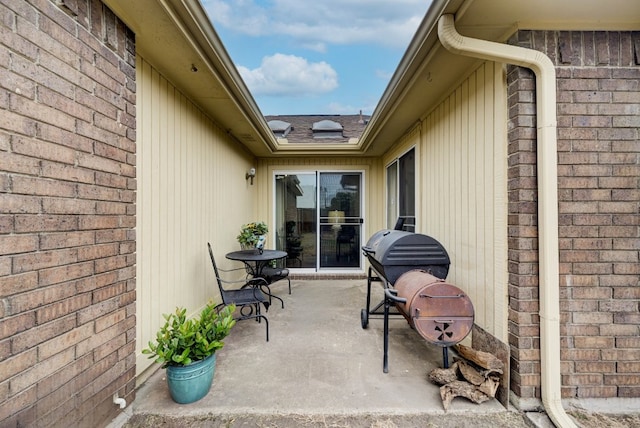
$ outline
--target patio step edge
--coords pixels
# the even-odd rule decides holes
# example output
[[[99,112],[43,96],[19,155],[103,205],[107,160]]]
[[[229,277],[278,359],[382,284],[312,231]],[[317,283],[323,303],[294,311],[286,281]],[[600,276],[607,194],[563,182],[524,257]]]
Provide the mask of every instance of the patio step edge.
[[[133,414],[121,428],[181,428],[187,426],[191,428],[212,428],[223,427],[227,428],[262,427],[279,427],[283,428],[308,427],[387,428],[404,427],[455,428],[495,428],[499,427],[520,428],[530,428],[534,426],[523,414],[506,410],[502,412],[483,413],[479,412],[436,414],[432,413],[410,414],[380,414],[362,413],[340,414],[280,414],[276,413],[212,414],[185,414],[181,415]]]

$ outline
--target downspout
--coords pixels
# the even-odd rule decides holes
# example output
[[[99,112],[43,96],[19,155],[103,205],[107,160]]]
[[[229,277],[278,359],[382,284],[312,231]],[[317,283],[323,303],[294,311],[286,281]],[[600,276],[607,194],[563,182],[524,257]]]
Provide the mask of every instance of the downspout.
[[[561,402],[560,338],[559,315],[559,259],[557,173],[556,98],[556,80],[555,67],[549,58],[539,51],[493,42],[465,37],[459,34],[455,28],[453,15],[447,14],[440,17],[438,24],[438,34],[440,41],[446,49],[455,54],[521,66],[532,70],[536,77],[537,141],[537,157],[539,245],[539,266],[541,373],[542,400],[544,408],[555,425],[560,428],[576,428],[574,421],[566,414]]]

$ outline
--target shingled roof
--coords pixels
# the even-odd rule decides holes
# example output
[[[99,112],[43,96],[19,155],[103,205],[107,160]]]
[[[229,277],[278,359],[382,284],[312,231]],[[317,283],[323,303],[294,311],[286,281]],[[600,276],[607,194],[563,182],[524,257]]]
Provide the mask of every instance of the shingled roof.
[[[371,116],[359,114],[354,115],[287,115],[265,116],[266,119],[275,135],[282,138],[286,138],[290,144],[301,143],[347,143],[351,139],[358,139],[362,134]],[[334,124],[341,125],[342,131],[340,134],[340,127]],[[314,133],[314,124],[316,125]]]

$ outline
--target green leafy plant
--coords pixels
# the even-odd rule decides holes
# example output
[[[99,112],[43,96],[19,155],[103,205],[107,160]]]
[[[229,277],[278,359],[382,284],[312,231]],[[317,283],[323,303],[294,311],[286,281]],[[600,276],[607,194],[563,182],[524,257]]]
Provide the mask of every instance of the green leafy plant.
[[[205,359],[224,346],[223,339],[229,334],[231,329],[236,323],[232,315],[235,310],[235,305],[228,305],[218,312],[215,308],[215,304],[210,301],[205,307],[197,318],[187,318],[185,308],[176,308],[175,312],[163,315],[165,323],[156,334],[156,340],[149,342],[148,347],[142,350],[143,354],[149,355],[149,358],[155,358],[155,362],[161,363],[163,368],[170,366],[188,365],[193,362]]]
[[[263,222],[253,222],[243,225],[241,228],[240,234],[236,237],[238,241],[242,246],[250,248],[255,247],[261,235],[266,235],[268,232],[268,226]]]

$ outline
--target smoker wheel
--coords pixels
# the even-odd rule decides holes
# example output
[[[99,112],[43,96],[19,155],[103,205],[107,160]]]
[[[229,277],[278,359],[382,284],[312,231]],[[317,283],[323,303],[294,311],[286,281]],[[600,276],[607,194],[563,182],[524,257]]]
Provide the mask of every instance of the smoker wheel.
[[[362,309],[361,312],[361,325],[363,329],[366,329],[368,326],[368,313],[366,309]]]

